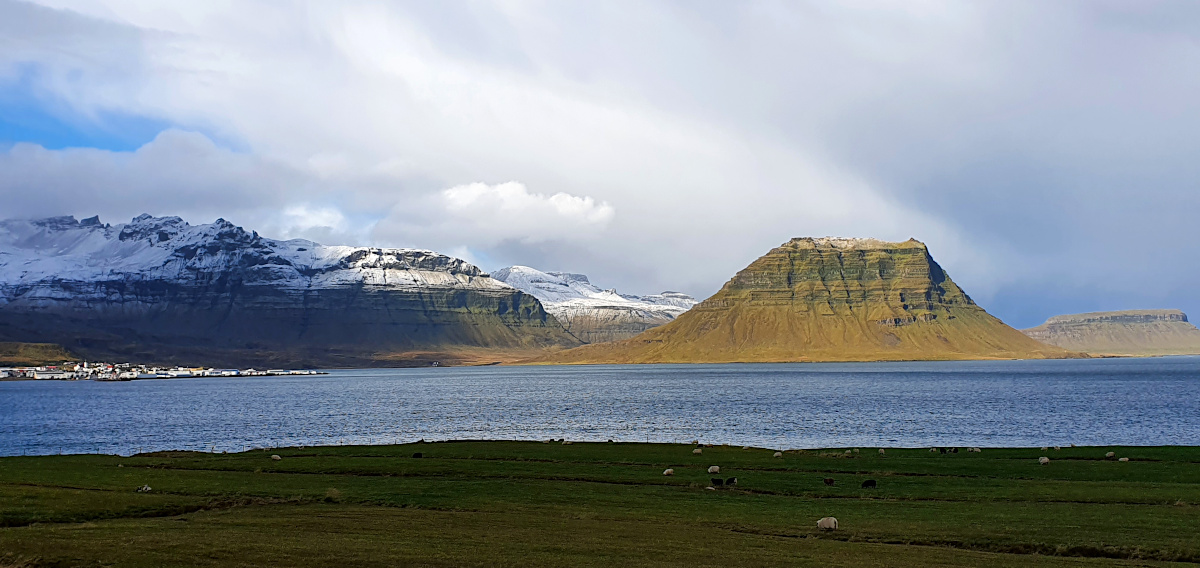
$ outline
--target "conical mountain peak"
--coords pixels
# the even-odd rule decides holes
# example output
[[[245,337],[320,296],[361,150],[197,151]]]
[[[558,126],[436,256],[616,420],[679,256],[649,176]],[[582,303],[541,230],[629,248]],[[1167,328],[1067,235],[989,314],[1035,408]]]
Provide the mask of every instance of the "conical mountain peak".
[[[866,238],[794,238],[751,263],[732,278],[718,292],[672,322],[626,341],[583,347],[558,354],[549,360],[567,362],[680,362],[886,360],[1004,358],[1033,358],[1067,356],[1066,351],[1036,342],[982,310],[946,273],[920,241],[889,242]]]

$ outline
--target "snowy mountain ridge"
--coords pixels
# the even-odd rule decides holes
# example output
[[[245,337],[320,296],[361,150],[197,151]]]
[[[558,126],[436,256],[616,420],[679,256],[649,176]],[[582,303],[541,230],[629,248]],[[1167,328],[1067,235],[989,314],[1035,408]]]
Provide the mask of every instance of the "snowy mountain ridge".
[[[434,286],[497,289],[511,288],[467,262],[428,250],[333,246],[327,246],[301,239],[282,241],[265,238],[220,219],[211,224],[192,226],[178,217],[154,217],[143,214],[126,224],[110,225],[101,223],[97,216],[77,222],[73,217],[59,217],[37,220],[10,220],[0,222],[0,302],[12,301],[19,292],[44,281],[91,282],[101,280],[155,280],[188,283],[217,271],[237,269],[246,280],[283,288],[304,289],[361,284],[397,288]]]
[[[669,322],[698,303],[695,299],[688,295],[670,291],[659,294],[642,296],[621,294],[614,289],[603,289],[592,284],[586,275],[563,272],[544,272],[530,267],[517,265],[493,271],[492,277],[539,299],[547,310],[577,337],[590,343],[631,337],[644,330]]]
[[[522,351],[575,346],[581,342],[563,329],[535,298],[495,279],[468,262],[427,250],[323,245],[305,240],[272,240],[222,220],[194,227],[179,218],[142,215],[125,224],[107,225],[95,217],[78,221],[72,217],[0,221],[0,341],[57,343],[84,357],[239,366],[394,366],[453,361],[484,350]]]

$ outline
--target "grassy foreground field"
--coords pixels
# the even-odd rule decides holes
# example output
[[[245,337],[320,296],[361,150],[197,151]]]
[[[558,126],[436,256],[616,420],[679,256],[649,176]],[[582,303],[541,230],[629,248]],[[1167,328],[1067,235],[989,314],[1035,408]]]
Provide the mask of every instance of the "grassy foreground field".
[[[981,453],[934,454],[926,450],[819,450],[788,452],[778,459],[767,449],[715,446],[696,456],[691,445],[509,442],[446,442],[402,445],[295,448],[234,454],[162,453],[132,457],[66,456],[0,458],[0,566],[397,566],[1043,566],[1161,566],[1200,562],[1200,448],[1140,448],[986,449]],[[719,465],[721,478],[738,477],[736,488],[710,491],[710,465]],[[815,521],[829,514],[840,519],[839,531],[818,532]],[[879,481],[877,490],[859,487],[867,478]],[[1104,458],[1108,450],[1131,461]]]

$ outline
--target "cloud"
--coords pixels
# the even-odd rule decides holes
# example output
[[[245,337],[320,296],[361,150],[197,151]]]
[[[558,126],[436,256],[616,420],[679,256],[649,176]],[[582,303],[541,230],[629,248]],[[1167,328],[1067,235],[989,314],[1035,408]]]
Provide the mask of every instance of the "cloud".
[[[550,195],[530,192],[524,184],[514,181],[492,185],[478,182],[447,188],[420,205],[402,202],[393,207],[388,216],[375,225],[373,233],[375,241],[409,243],[413,246],[434,246],[447,250],[478,251],[467,255],[474,257],[503,244],[522,246],[542,245],[548,242],[575,243],[589,240],[602,235],[615,216],[614,207],[588,196],[576,196],[561,192]]]
[[[530,193],[524,185],[517,181],[493,185],[475,183],[453,187],[442,192],[441,199],[445,209],[457,222],[469,223],[498,239],[515,238],[528,241],[545,240],[549,238],[572,238],[581,233],[605,227],[614,217],[614,209],[607,203],[598,203],[591,197],[574,196],[561,192],[550,195]]]
[[[1193,155],[1200,142],[1200,9],[1187,3],[880,2],[869,7],[815,2],[679,3],[636,1],[557,3],[192,2],[169,5],[131,0],[46,0],[43,6],[0,0],[0,91],[18,78],[55,113],[80,120],[118,114],[176,126],[137,151],[51,150],[20,144],[0,155],[0,195],[15,214],[99,213],[126,218],[147,209],[206,221],[220,215],[279,236],[298,235],[460,251],[493,268],[509,262],[590,273],[596,281],[634,292],[679,289],[704,296],[761,253],[793,236],[834,234],[922,239],[972,296],[1014,325],[1032,325],[1056,311],[1171,306],[1200,311],[1191,283],[1200,277],[1198,168]]]

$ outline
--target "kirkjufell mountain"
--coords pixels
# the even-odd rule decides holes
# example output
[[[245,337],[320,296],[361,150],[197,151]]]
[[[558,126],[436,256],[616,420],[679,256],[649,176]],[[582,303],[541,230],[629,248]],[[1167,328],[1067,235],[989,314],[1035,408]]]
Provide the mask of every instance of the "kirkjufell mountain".
[[[1073,354],[1060,348],[1039,343],[987,313],[966,294],[933,259],[925,245],[913,239],[901,243],[831,237],[827,238],[796,238],[762,256],[732,278],[720,291],[670,322],[627,340],[581,347],[545,357],[542,362],[585,363],[643,363],[841,361],[1066,357]]]
[[[1133,310],[1101,312],[1054,316],[1039,326],[1022,331],[1037,340],[1067,349],[1095,354],[1144,356],[1163,355],[1185,355],[1200,354],[1200,330],[1190,322],[1184,312],[1175,309]]]
[[[142,215],[125,224],[107,225],[95,217],[78,221],[72,217],[0,222],[0,341],[57,343],[83,357],[141,361],[231,365],[279,364],[325,366],[426,364],[481,350],[524,350],[575,346],[581,343],[562,328],[537,299],[495,279],[465,261],[426,250],[327,246],[304,240],[271,240],[222,220],[194,227],[179,218]]]
[[[686,294],[668,291],[658,294],[642,296],[618,293],[615,289],[603,289],[593,284],[586,275],[566,272],[544,272],[527,266],[512,266],[493,271],[493,277],[539,299],[544,307],[574,336],[587,343],[597,343],[629,338],[651,328],[668,323],[695,305],[698,301]]]

